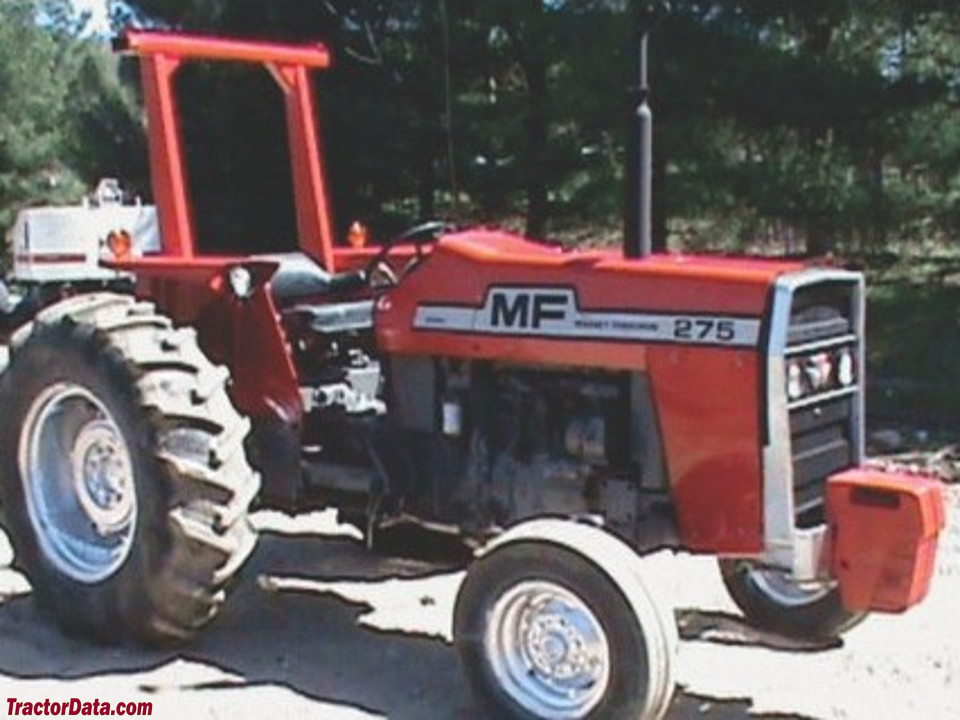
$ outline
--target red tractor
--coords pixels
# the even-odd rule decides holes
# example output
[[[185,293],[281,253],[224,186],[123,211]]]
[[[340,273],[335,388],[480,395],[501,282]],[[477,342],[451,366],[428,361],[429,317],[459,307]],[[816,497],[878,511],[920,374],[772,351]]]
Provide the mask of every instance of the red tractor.
[[[675,619],[646,583],[639,556],[663,546],[717,555],[731,595],[751,623],[804,636],[835,636],[871,611],[904,611],[926,595],[943,511],[939,487],[929,480],[863,470],[864,292],[860,274],[793,263],[646,254],[642,243],[617,251],[566,251],[501,232],[429,224],[379,246],[357,248],[335,243],[325,192],[311,71],[330,63],[324,47],[269,44],[131,31],[119,48],[141,57],[154,189],[162,233],[161,252],[134,258],[122,243],[107,264],[128,279],[101,292],[79,292],[44,307],[13,333],[0,391],[0,476],[5,526],[39,603],[70,631],[101,639],[163,642],[188,638],[212,618],[256,540],[247,518],[252,503],[289,509],[333,506],[373,538],[386,526],[415,522],[477,546],[455,605],[454,640],[477,696],[503,718],[660,718],[669,708],[676,637]],[[285,96],[301,251],[295,253],[228,257],[197,256],[173,84],[178,67],[190,60],[254,62],[267,66]],[[644,172],[640,198],[650,193]]]

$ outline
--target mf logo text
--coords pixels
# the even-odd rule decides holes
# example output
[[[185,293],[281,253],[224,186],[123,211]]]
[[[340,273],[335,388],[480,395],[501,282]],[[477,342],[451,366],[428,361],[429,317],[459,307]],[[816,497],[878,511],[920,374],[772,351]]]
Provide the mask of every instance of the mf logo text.
[[[486,302],[490,328],[515,329],[539,329],[545,321],[563,322],[569,320],[570,314],[574,309],[573,298],[570,291],[554,290],[533,290],[504,288],[491,291]]]

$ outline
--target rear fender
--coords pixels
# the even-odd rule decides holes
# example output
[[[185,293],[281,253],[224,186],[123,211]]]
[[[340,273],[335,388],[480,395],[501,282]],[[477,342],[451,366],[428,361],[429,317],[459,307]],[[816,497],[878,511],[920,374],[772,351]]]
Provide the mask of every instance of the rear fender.
[[[255,420],[267,420],[293,426],[299,425],[303,414],[298,378],[286,337],[279,321],[279,314],[271,297],[269,282],[277,268],[277,262],[232,258],[198,258],[192,261],[145,258],[123,265],[137,277],[137,294],[153,301],[180,324],[195,327],[202,347],[214,360],[230,367],[233,380],[231,395],[239,410]],[[238,297],[231,289],[228,277],[230,269],[241,264],[252,276],[252,291],[245,297]]]
[[[226,292],[231,328],[231,366],[234,370],[236,403],[253,417],[253,455],[251,460],[263,477],[263,497],[272,506],[295,510],[300,487],[301,426],[304,409],[299,390],[299,382],[290,347],[280,321],[280,315],[273,301],[269,281],[277,269],[276,262],[244,262],[253,279],[253,290],[248,298],[240,299],[228,288]],[[221,274],[222,284],[229,286],[228,280]]]
[[[269,282],[278,267],[275,262],[243,262],[253,279],[252,293],[246,298],[239,298],[230,290],[225,271],[218,277],[228,309],[231,326],[230,365],[234,373],[236,402],[247,413],[257,418],[271,418],[286,425],[299,426],[303,415],[303,406],[299,391],[299,382],[290,347],[280,321],[280,315],[271,295]]]

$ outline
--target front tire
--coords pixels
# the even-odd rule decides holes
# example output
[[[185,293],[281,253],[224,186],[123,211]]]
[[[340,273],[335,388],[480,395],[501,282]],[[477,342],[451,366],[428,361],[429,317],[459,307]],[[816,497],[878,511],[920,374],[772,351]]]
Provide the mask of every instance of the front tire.
[[[639,558],[624,543],[594,528],[559,522],[575,532],[572,542],[527,537],[497,546],[471,565],[457,599],[454,617],[454,641],[476,698],[491,709],[494,717],[515,718],[650,720],[664,717],[674,690],[672,667],[677,642],[674,618],[656,604],[634,570]],[[588,538],[586,543],[577,541],[578,534]],[[606,572],[616,565],[620,571]]]
[[[759,629],[803,639],[832,640],[861,621],[867,614],[848,611],[843,606],[838,588],[828,584],[801,586],[781,571],[762,567],[749,560],[721,559],[719,563],[723,582],[729,594],[751,625]]]
[[[228,584],[253,549],[256,539],[247,517],[248,507],[259,489],[259,479],[248,464],[241,444],[250,424],[236,413],[225,392],[226,370],[213,366],[198,348],[192,330],[177,330],[150,305],[119,295],[99,294],[76,297],[41,311],[33,323],[15,334],[10,364],[0,381],[0,485],[3,499],[3,523],[14,547],[16,565],[30,578],[39,607],[52,614],[68,632],[105,642],[133,640],[157,643],[187,639],[216,615]]]

